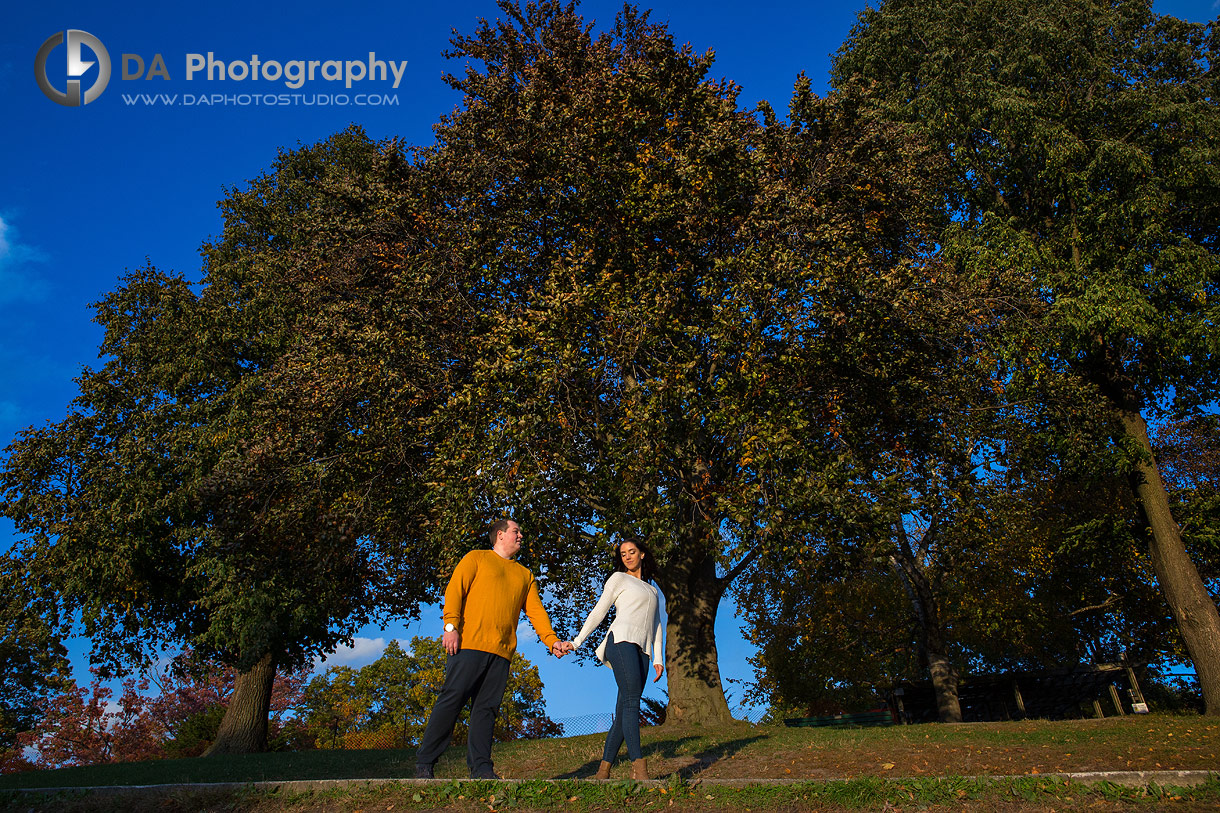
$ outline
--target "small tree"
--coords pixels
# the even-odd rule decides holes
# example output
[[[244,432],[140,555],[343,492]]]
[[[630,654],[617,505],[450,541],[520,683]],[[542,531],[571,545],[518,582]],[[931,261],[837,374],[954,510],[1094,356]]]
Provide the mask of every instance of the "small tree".
[[[129,678],[123,682],[120,698],[112,703],[114,691],[95,677],[89,689],[72,684],[68,690],[45,700],[38,725],[21,737],[21,744],[38,752],[34,767],[40,769],[146,760],[161,758],[165,731],[148,712],[147,682]]]
[[[302,700],[302,722],[320,747],[406,747],[420,742],[429,714],[444,681],[446,655],[437,639],[414,637],[407,652],[393,640],[379,659],[357,671],[347,667],[332,667],[309,683]],[[542,693],[543,685],[536,669],[522,654],[515,653],[511,663],[507,690],[495,724],[495,737],[500,740],[559,736],[563,729],[546,715]],[[465,741],[468,710],[464,710],[455,730],[455,739]]]

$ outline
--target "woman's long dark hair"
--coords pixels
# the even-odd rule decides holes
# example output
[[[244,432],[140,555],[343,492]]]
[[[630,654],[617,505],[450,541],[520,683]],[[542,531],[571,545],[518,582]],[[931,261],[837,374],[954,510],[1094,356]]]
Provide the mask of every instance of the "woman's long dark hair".
[[[658,572],[656,559],[651,550],[642,540],[632,539],[622,539],[614,545],[613,554],[613,560],[611,572],[626,572],[620,553],[621,544],[629,543],[634,544],[643,555],[641,566],[641,576],[644,581],[654,581]]]

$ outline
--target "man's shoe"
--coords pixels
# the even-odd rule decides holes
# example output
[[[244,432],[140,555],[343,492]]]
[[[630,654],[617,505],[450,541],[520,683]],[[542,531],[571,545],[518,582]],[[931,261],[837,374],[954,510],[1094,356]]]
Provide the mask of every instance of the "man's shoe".
[[[435,779],[433,765],[424,764],[417,764],[415,771],[415,779]]]
[[[502,780],[501,776],[495,773],[494,769],[488,769],[471,774],[471,779],[482,780]]]

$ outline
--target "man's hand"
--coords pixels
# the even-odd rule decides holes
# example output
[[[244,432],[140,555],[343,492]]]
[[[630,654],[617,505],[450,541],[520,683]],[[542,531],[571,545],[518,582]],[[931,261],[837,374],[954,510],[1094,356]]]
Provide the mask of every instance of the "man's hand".
[[[571,642],[557,641],[551,646],[551,651],[557,658],[561,658],[570,652],[575,648]]]
[[[460,633],[456,630],[443,632],[442,643],[445,652],[449,655],[456,655],[460,648]]]
[[[664,666],[659,663],[654,663],[654,667],[656,674],[654,678],[654,683],[659,681],[664,671]]]

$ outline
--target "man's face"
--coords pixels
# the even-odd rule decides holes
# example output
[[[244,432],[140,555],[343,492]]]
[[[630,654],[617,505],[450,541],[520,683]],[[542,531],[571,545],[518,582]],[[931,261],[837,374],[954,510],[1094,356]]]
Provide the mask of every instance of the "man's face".
[[[510,521],[506,529],[497,533],[496,546],[497,552],[506,558],[512,558],[520,551],[522,535],[519,526],[516,522]]]

